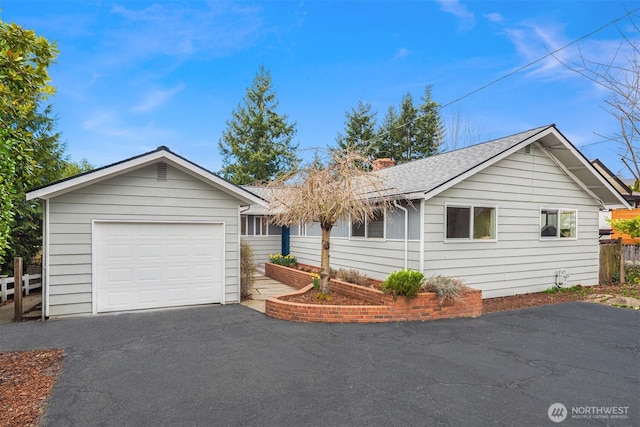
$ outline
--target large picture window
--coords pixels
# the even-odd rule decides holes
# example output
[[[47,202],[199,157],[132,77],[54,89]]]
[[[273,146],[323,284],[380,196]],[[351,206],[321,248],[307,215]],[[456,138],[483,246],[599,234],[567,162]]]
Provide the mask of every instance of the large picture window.
[[[542,208],[540,212],[540,237],[543,239],[570,238],[577,239],[577,210],[573,209],[554,209]]]
[[[489,206],[462,206],[448,205],[446,208],[446,240],[496,240],[496,208]]]
[[[380,209],[376,209],[372,218],[367,220],[363,223],[357,224],[352,221],[351,228],[351,237],[370,238],[384,238],[384,234],[385,228],[384,229],[385,217],[384,210]]]

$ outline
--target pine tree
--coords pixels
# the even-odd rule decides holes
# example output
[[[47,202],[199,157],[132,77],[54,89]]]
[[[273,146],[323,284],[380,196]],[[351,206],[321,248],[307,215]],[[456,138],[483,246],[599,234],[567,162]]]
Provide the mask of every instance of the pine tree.
[[[376,136],[376,112],[371,112],[371,104],[359,101],[356,107],[351,109],[346,115],[344,134],[338,133],[336,140],[339,150],[344,151],[348,150],[358,152],[369,159],[374,153],[373,140]]]
[[[409,92],[402,98],[399,114],[393,106],[389,107],[382,125],[379,130],[379,142],[376,148],[376,157],[389,157],[399,164],[430,156],[437,153],[442,143],[444,132],[439,110],[439,104],[431,99],[431,85],[425,89],[425,95],[422,99],[423,103],[417,107],[414,106],[413,99]]]
[[[223,177],[237,184],[247,184],[271,180],[283,173],[296,169],[300,161],[296,154],[299,145],[291,142],[296,132],[295,122],[288,124],[288,115],[279,115],[276,111],[279,104],[275,92],[272,88],[270,72],[262,66],[253,81],[253,85],[247,89],[244,99],[232,113],[232,118],[226,122],[227,126],[218,144],[222,159],[223,166],[220,172]]]

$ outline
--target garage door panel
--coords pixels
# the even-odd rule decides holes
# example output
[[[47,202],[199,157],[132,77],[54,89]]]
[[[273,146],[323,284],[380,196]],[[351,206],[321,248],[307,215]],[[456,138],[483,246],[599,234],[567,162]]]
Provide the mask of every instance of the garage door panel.
[[[222,302],[223,295],[224,231],[222,224],[166,223],[97,223],[94,228],[96,245],[94,261],[96,265],[96,299],[98,312],[130,310]]]

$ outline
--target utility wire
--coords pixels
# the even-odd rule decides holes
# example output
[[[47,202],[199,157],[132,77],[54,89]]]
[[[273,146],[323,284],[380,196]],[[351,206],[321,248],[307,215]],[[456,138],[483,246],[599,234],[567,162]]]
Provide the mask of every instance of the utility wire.
[[[585,39],[590,37],[608,27],[633,14],[640,11],[640,8],[636,8],[621,16],[578,38],[557,49],[506,74],[466,94],[439,106],[440,111],[441,110],[466,98],[492,86],[497,83],[510,77],[532,66]],[[403,128],[409,124],[408,122],[396,126],[380,135],[378,135],[364,142],[369,143],[369,147],[377,140],[382,137],[389,135],[391,131]],[[415,121],[423,118],[427,116],[423,114],[416,117],[414,120]]]

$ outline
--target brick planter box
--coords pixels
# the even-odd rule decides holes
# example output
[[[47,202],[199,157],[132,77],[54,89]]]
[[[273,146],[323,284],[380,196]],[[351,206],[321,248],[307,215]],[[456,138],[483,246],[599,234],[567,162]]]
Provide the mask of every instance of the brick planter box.
[[[292,302],[277,298],[271,298],[266,301],[266,314],[272,317],[286,320],[302,322],[342,322],[359,323],[428,320],[461,317],[479,317],[482,312],[482,295],[480,290],[472,289],[467,289],[463,297],[455,302],[440,305],[436,293],[422,293],[410,298],[401,296],[394,301],[392,296],[384,294],[381,290],[356,285],[332,279],[330,283],[333,292],[353,297],[361,298],[376,305],[357,306],[304,304]],[[312,288],[310,274],[296,269],[265,263],[265,274],[273,279],[298,289],[293,295],[306,292]]]

